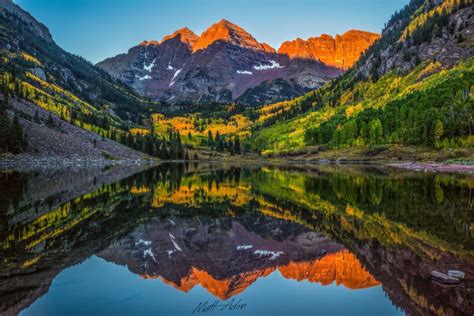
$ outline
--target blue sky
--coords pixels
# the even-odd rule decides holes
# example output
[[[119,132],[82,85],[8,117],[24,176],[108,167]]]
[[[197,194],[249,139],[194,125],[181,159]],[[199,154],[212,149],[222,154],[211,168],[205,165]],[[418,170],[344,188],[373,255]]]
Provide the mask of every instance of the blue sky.
[[[260,41],[267,42],[277,49],[283,41],[299,37],[306,38],[324,33],[333,35],[342,33],[350,29],[358,29],[376,32],[380,32],[384,24],[394,12],[407,4],[409,0],[223,0],[13,0],[29,12],[48,27],[57,43],[69,52],[80,55],[95,63],[103,59],[126,51],[143,40],[159,39],[186,25],[198,35],[209,26],[223,18],[240,25]]]

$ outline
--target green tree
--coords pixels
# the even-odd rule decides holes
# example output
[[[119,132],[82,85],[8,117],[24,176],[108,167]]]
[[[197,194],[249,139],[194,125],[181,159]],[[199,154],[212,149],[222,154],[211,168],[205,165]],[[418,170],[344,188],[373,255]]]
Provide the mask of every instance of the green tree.
[[[383,130],[381,121],[379,119],[375,119],[370,122],[369,136],[369,141],[371,145],[378,144],[382,143],[383,134]]]
[[[444,126],[441,120],[437,120],[433,131],[433,144],[436,145],[441,139],[444,133]]]

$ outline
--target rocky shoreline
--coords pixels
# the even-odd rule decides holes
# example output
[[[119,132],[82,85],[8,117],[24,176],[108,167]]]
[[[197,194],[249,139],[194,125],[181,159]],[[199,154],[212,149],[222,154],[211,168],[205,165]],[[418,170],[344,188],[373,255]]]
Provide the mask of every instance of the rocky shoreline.
[[[125,166],[136,166],[153,165],[158,163],[158,160],[146,159],[126,159],[114,160],[102,159],[80,158],[47,157],[36,157],[28,155],[21,155],[17,156],[8,156],[0,157],[0,171],[5,170],[12,170],[26,172],[38,170],[53,169],[74,168],[78,169],[92,167],[99,167],[116,166],[120,165]]]
[[[38,170],[55,169],[72,168],[79,169],[91,167],[126,166],[150,166],[170,161],[163,161],[156,159],[142,159],[138,158],[132,159],[123,159],[111,160],[103,158],[94,158],[88,157],[84,158],[72,157],[40,157],[27,154],[17,155],[18,156],[8,155],[0,156],[0,171],[9,170],[28,172]],[[294,166],[300,164],[306,165],[310,164],[317,165],[345,165],[349,164],[366,165],[383,165],[396,168],[415,171],[430,172],[446,172],[453,173],[474,174],[474,165],[453,163],[417,162],[409,161],[393,163],[389,161],[359,160],[330,160],[326,159],[314,160],[305,160],[291,159],[286,161],[271,159],[255,159],[255,156],[250,159],[246,159],[243,157],[233,157],[233,159],[219,159],[211,160],[207,159],[199,160],[204,163],[215,162],[237,163],[236,164],[244,162],[278,164],[284,163]]]
[[[474,174],[474,165],[470,165],[447,163],[433,163],[411,162],[406,162],[402,163],[396,163],[386,164],[389,166],[409,170],[429,172],[442,172],[461,173]]]

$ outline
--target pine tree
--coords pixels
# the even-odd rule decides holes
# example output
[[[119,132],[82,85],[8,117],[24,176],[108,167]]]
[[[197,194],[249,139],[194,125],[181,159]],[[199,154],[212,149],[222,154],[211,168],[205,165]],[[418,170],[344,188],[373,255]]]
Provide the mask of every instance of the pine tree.
[[[23,130],[19,122],[19,118],[17,114],[15,114],[11,127],[11,132],[12,138],[10,142],[11,144],[11,152],[17,154],[24,150],[24,137]]]
[[[163,140],[161,146],[159,157],[159,158],[164,159],[169,159],[169,156],[168,151],[166,145],[166,141]]]
[[[54,127],[55,123],[54,125],[54,121],[51,114],[50,112],[47,120],[47,125],[51,127]]]
[[[10,148],[11,131],[11,127],[7,112],[6,110],[5,99],[4,100],[0,105],[0,152],[8,152]]]
[[[241,154],[241,149],[240,140],[239,136],[236,136],[234,144],[234,153],[237,154]]]
[[[208,130],[208,144],[212,149],[214,142],[213,135],[211,130]]]

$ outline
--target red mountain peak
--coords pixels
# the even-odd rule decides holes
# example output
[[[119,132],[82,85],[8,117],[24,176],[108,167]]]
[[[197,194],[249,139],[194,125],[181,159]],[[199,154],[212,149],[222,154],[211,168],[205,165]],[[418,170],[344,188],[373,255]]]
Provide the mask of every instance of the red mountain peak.
[[[249,33],[239,26],[224,19],[214,24],[205,31],[202,34],[199,40],[194,47],[194,51],[195,51],[207,48],[208,46],[217,41],[223,41],[246,48],[257,50],[265,50],[264,46],[260,43]]]
[[[150,41],[146,40],[144,41],[143,41],[138,45],[143,46],[159,46],[160,44],[160,42],[159,41],[151,40]]]
[[[176,31],[170,35],[165,36],[161,41],[161,43],[163,43],[174,38],[179,37],[180,41],[184,43],[188,44],[193,48],[198,41],[200,36],[196,35],[192,30],[190,30],[187,26]]]

